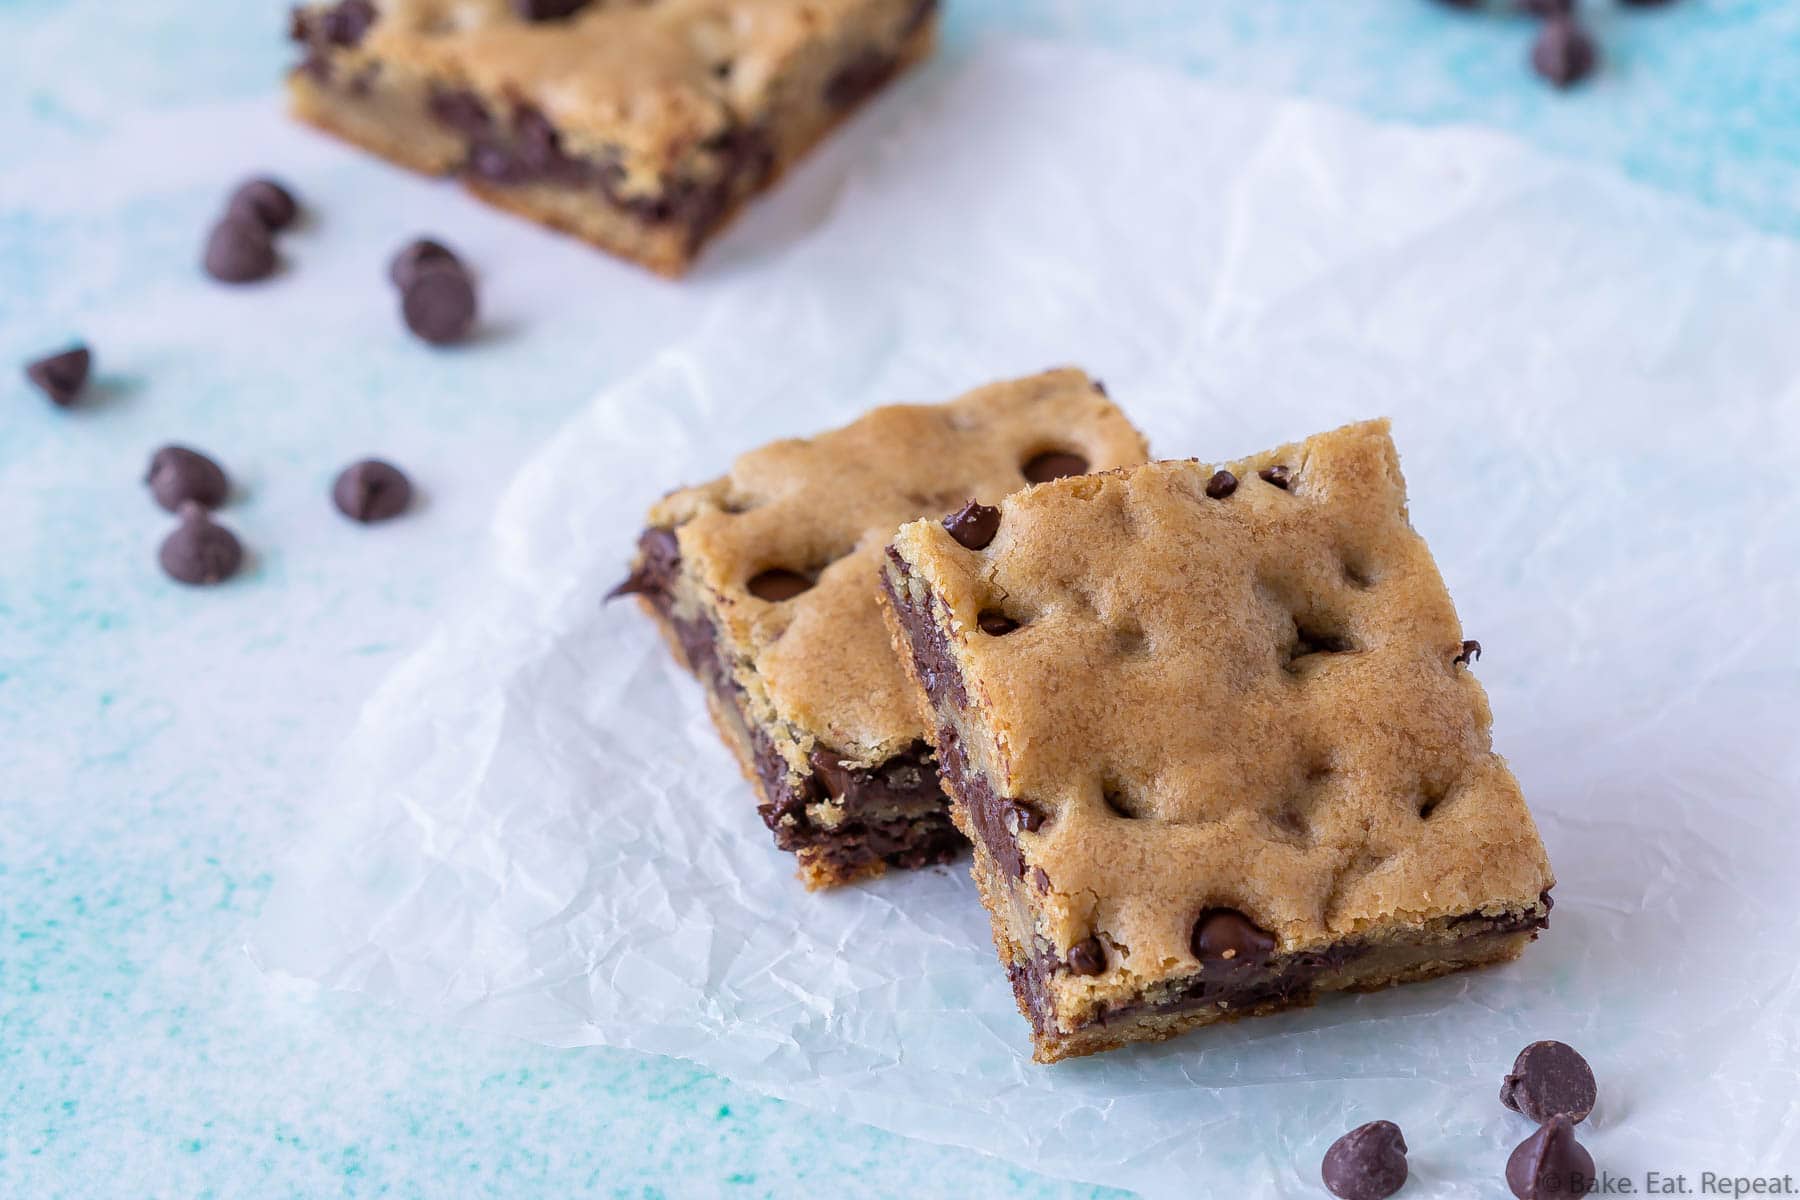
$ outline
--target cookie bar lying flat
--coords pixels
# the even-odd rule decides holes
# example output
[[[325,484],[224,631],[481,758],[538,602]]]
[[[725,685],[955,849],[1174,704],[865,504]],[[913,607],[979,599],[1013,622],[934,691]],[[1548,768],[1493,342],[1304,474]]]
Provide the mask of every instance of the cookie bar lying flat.
[[[918,703],[896,658],[879,609],[878,582],[884,548],[900,524],[923,515],[941,516],[975,498],[989,504],[1035,480],[1144,461],[1144,440],[1096,384],[1078,370],[1061,370],[978,389],[946,404],[878,408],[849,426],[808,439],[779,441],[741,456],[723,478],[675,492],[653,507],[625,592],[637,593],[680,658],[704,684],[715,723],[761,795],[760,811],[779,847],[796,853],[808,887],[837,885],[896,866],[915,867],[951,858],[964,843],[951,824],[923,732]]]
[[[936,0],[338,0],[296,8],[291,31],[305,55],[289,79],[295,115],[395,162],[424,172],[461,175],[480,197],[667,274],[678,275],[744,199],[764,188],[841,118],[932,47],[936,22]]]
[[[1081,1055],[1308,1002],[1323,991],[1372,989],[1515,957],[1546,923],[1552,872],[1515,780],[1489,743],[1490,714],[1449,597],[1428,549],[1408,523],[1403,480],[1385,422],[1370,422],[1315,437],[1223,468],[1171,461],[1053,483],[1004,499],[992,542],[970,550],[932,520],[904,526],[889,551],[883,577],[888,615],[913,677],[931,705],[932,738],[959,826],[975,841],[975,875],[1040,1062]]]

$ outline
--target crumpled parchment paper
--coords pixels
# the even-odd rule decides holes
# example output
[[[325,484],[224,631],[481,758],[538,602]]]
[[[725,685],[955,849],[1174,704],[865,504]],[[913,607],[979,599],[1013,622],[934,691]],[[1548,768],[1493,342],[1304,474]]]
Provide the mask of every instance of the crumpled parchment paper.
[[[1320,1155],[1349,1126],[1384,1117],[1403,1126],[1419,1195],[1502,1197],[1505,1154],[1529,1129],[1496,1101],[1500,1078],[1523,1043],[1552,1036],[1580,1046],[1601,1078],[1601,1106],[1581,1132],[1602,1171],[1644,1182],[1645,1173],[1800,1171],[1800,885],[1796,885],[1800,623],[1800,261],[1793,246],[1477,131],[1391,129],[1312,105],[1238,94],[1069,49],[991,48],[939,78],[823,228],[782,261],[734,280],[693,339],[597,399],[524,469],[470,562],[471,591],[375,696],[323,786],[328,820],[284,869],[251,950],[266,968],[471,1026],[560,1045],[603,1043],[686,1057],[763,1091],[917,1137],[975,1147],[1054,1174],[1179,1196],[1317,1196]],[[600,601],[622,574],[643,509],[665,489],[714,475],[742,448],[839,424],[875,402],[945,398],[983,380],[1076,362],[1103,378],[1163,456],[1231,457],[1367,415],[1392,415],[1419,527],[1438,554],[1494,702],[1497,743],[1522,778],[1560,878],[1552,929],[1516,964],[1047,1068],[1035,1065],[964,864],[808,896],[756,817],[753,796],[708,723],[700,696],[632,606]]]

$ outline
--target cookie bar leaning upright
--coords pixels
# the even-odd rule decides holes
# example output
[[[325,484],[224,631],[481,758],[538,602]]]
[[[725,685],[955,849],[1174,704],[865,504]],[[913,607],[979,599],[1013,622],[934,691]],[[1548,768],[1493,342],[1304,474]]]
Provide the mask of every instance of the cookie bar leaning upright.
[[[899,524],[924,515],[939,517],[976,499],[989,504],[1034,481],[1144,461],[1144,441],[1098,386],[1079,370],[1060,370],[981,388],[942,405],[902,405],[876,409],[850,425],[812,438],[779,441],[739,457],[725,477],[675,492],[653,507],[629,580],[618,590],[638,594],[678,656],[703,683],[715,722],[761,796],[760,812],[780,848],[796,853],[808,887],[840,884],[896,866],[915,867],[952,857],[963,844],[950,821],[926,743],[917,701],[896,658],[878,606],[878,581],[884,548]]]
[[[1515,957],[1547,922],[1552,871],[1515,779],[1490,744],[1490,712],[1450,599],[1426,545],[1408,524],[1404,483],[1385,421],[1355,425],[1217,469],[1194,462],[1165,462],[1048,484],[1002,500],[992,541],[972,549],[932,520],[904,526],[889,551],[882,582],[896,638],[931,709],[932,739],[957,822],[976,844],[974,872],[1039,1059],[1049,1061],[1173,1035],[1201,1024],[1307,1003],[1324,991],[1373,989]]]
[[[765,188],[844,116],[932,48],[936,24],[936,0],[315,0],[294,10],[292,35],[304,51],[288,83],[295,115],[395,162],[427,173],[460,175],[482,199],[583,238],[665,274],[677,275],[744,200]]]

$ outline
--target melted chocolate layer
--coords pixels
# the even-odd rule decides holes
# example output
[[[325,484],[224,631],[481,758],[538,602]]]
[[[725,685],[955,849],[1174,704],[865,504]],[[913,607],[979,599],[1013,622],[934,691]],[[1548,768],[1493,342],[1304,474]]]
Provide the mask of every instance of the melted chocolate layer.
[[[757,809],[780,849],[795,852],[810,850],[847,875],[878,861],[909,869],[950,860],[967,844],[949,821],[947,800],[939,784],[928,746],[921,740],[881,764],[870,768],[846,767],[834,754],[814,753],[811,773],[794,780],[787,762],[764,729],[746,716],[742,690],[720,659],[717,630],[703,618],[684,618],[673,614],[673,592],[680,565],[679,547],[672,530],[651,528],[639,537],[639,563],[612,595],[637,594],[648,600],[674,631],[691,670],[737,718],[749,745],[763,801]],[[828,795],[837,800],[845,819],[828,828],[811,822],[805,809]]]

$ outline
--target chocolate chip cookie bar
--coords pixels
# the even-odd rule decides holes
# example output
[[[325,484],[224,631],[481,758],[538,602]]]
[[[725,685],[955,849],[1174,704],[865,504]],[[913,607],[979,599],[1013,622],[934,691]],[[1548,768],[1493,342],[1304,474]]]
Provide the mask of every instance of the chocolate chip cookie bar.
[[[1324,991],[1374,989],[1515,957],[1546,923],[1552,872],[1517,783],[1490,743],[1490,712],[1450,599],[1427,547],[1408,522],[1404,484],[1385,421],[1355,425],[1222,467],[1171,461],[1059,481],[1005,498],[979,538],[925,519],[901,528],[883,563],[884,607],[914,683],[929,704],[928,727],[957,823],[975,844],[974,873],[1040,1062],[1171,1036],[1198,1025],[1305,1004]]]
[[[678,275],[743,201],[767,186],[831,127],[903,69],[928,54],[935,34],[937,0],[334,0],[296,8],[290,28],[304,55],[289,80],[295,114],[394,162],[428,173],[460,175],[476,195],[668,275]]]
[[[652,508],[630,576],[615,594],[633,592],[661,627],[673,652],[702,681],[716,725],[760,795],[760,813],[780,848],[795,853],[807,887],[835,886],[897,866],[916,867],[952,858],[965,844],[952,825],[922,728],[918,703],[892,648],[878,605],[878,582],[885,546],[901,524],[923,515],[989,511],[993,501],[1037,481],[1144,461],[1145,442],[1095,381],[1068,368],[980,388],[946,404],[880,407],[845,427],[807,439],[779,441],[741,456],[721,479],[672,493]]]

